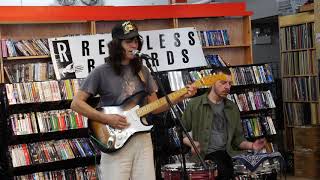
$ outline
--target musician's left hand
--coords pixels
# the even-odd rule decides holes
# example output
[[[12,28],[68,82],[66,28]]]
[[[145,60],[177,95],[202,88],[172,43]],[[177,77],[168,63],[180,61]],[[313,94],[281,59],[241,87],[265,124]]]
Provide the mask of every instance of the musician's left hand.
[[[186,84],[186,87],[188,91],[184,96],[184,98],[189,98],[193,96],[197,93],[197,87],[196,86],[192,84],[188,84],[187,86]]]

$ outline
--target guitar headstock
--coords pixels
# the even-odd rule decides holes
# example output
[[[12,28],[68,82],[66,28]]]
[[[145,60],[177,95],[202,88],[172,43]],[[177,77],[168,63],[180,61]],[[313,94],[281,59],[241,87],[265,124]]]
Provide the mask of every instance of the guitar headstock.
[[[226,80],[227,78],[227,76],[223,74],[212,74],[214,75],[209,75],[204,77],[199,80],[198,80],[194,83],[198,88],[201,87],[206,87],[211,86],[216,82],[219,80]]]

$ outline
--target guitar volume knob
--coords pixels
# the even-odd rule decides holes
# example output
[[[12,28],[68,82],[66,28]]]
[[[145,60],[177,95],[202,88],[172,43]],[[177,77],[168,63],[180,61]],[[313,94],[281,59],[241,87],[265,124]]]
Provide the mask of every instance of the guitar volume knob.
[[[114,137],[110,137],[107,142],[107,147],[110,148],[114,145]]]

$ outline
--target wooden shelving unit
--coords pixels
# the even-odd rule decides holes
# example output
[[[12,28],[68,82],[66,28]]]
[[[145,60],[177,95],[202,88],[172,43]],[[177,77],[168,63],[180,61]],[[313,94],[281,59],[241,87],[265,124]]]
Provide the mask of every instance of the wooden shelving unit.
[[[294,153],[294,170],[295,176],[312,177],[319,177],[319,170],[320,168],[317,162],[320,157],[317,143],[312,143],[312,146],[306,145],[305,141],[319,141],[320,138],[316,132],[320,130],[319,89],[319,78],[318,61],[315,55],[316,48],[315,43],[315,16],[313,11],[306,12],[285,16],[279,17],[280,47],[281,69],[284,116],[286,151]],[[308,160],[307,166],[303,161]]]
[[[5,60],[10,61],[19,60],[34,59],[43,59],[52,58],[48,55],[43,55],[41,56],[22,56],[12,57],[8,57],[3,60],[7,61]]]
[[[219,54],[228,64],[235,65],[252,64],[251,22],[250,18],[251,12],[246,11],[245,3],[221,3],[217,4],[179,5],[145,6],[118,7],[108,6],[62,6],[56,7],[52,6],[44,7],[33,6],[10,7],[0,7],[2,14],[0,18],[0,39],[26,40],[31,39],[43,39],[73,35],[83,35],[105,33],[110,33],[112,28],[115,23],[121,20],[133,20],[138,26],[140,31],[147,30],[153,30],[186,27],[195,27],[200,30],[226,29],[230,37],[230,45],[222,46],[213,46],[203,48],[205,54],[212,53]],[[0,57],[0,82],[7,83],[4,72],[4,67],[9,63],[14,64],[25,63],[25,61],[50,61],[50,56],[25,56],[21,57],[10,57],[4,58]],[[27,166],[23,172],[28,172]],[[33,168],[30,172],[36,172]],[[62,169],[69,167],[61,166]],[[5,118],[2,122],[6,122]]]

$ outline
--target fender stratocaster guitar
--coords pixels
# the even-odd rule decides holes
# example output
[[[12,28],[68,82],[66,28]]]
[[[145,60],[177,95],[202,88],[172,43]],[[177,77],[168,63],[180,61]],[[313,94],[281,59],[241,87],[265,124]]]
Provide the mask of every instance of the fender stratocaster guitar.
[[[153,125],[147,125],[140,119],[145,116],[151,112],[167,104],[165,97],[159,99],[142,107],[139,107],[138,102],[140,94],[137,94],[125,100],[120,106],[112,106],[102,107],[98,109],[100,111],[106,114],[119,114],[125,116],[130,126],[122,130],[113,128],[111,126],[103,124],[93,120],[89,120],[89,126],[97,143],[99,147],[102,151],[107,153],[114,152],[122,148],[129,139],[132,136],[136,133],[150,131]],[[218,75],[210,75],[198,80],[193,83],[198,88],[202,87],[206,87],[210,86],[219,80],[226,80],[226,76],[220,74]],[[179,90],[169,94],[169,99],[173,101],[176,100],[187,93],[187,88],[183,88]]]

